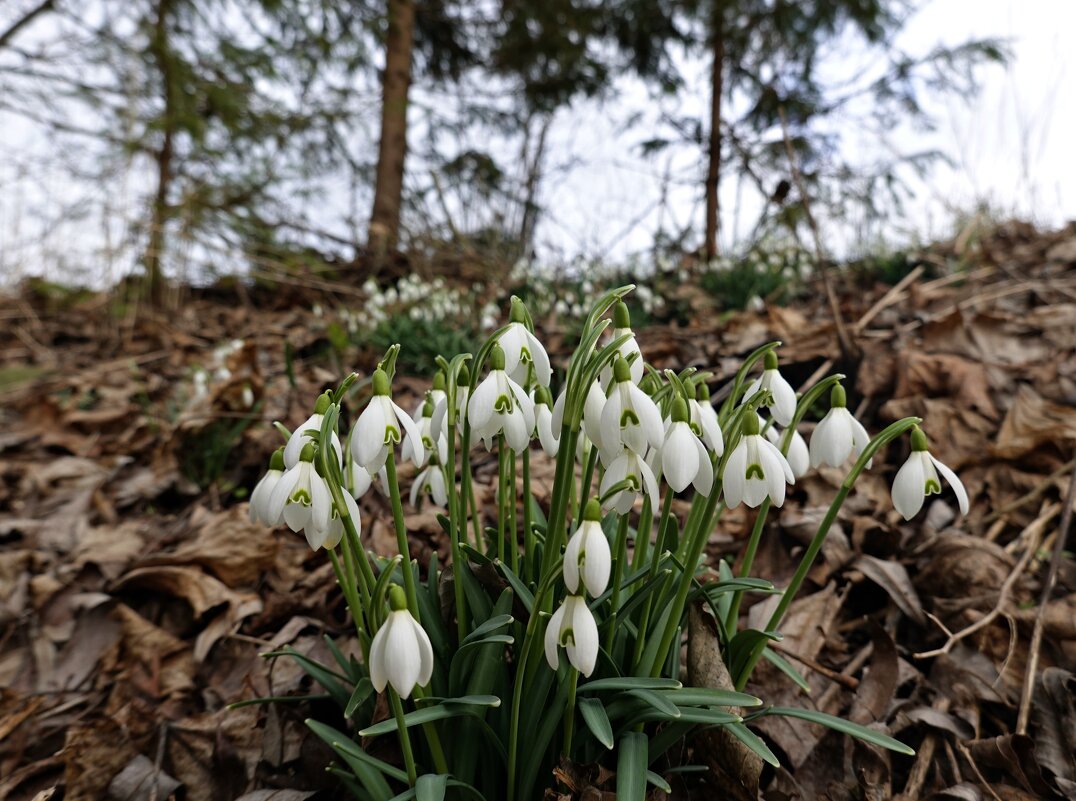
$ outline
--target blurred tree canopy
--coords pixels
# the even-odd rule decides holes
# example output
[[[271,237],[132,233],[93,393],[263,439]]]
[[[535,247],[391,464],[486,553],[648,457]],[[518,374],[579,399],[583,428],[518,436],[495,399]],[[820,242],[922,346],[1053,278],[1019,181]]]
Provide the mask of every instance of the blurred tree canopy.
[[[133,175],[142,199],[122,237],[146,271],[150,296],[159,299],[164,277],[185,253],[236,271],[242,266],[282,270],[295,258],[349,259],[364,252],[366,227],[385,247],[433,248],[448,242],[514,259],[532,250],[552,120],[582,97],[615,100],[621,76],[632,75],[647,86],[656,102],[696,91],[684,65],[710,62],[707,113],[662,112],[657,127],[639,131],[640,147],[651,155],[684,148],[698,153],[697,188],[706,209],[703,228],[656,233],[665,246],[717,254],[719,182],[731,175],[745,177],[770,199],[755,230],[798,230],[808,202],[841,214],[851,205],[881,214],[885,200],[899,202],[901,168],[923,169],[939,154],[921,153],[856,170],[842,160],[841,126],[874,124],[883,130],[895,119],[930,125],[923,98],[940,92],[973,93],[977,67],[1006,57],[999,41],[971,41],[913,58],[893,45],[912,9],[902,0],[492,0],[27,0],[0,19],[0,109],[30,119],[63,141],[89,144],[80,158],[65,165],[75,176],[107,185]],[[885,69],[835,82],[825,71],[835,53],[851,48],[878,53]],[[341,185],[350,200],[345,234],[323,226],[318,201]]]

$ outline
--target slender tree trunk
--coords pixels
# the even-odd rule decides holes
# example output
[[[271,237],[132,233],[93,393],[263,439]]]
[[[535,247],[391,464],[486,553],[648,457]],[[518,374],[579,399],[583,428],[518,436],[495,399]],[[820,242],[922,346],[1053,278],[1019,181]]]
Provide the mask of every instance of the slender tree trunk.
[[[415,13],[413,0],[388,0],[388,32],[386,42],[386,63],[382,81],[382,103],[381,130],[373,207],[368,237],[368,247],[375,252],[383,252],[397,243],[399,231],[406,147],[408,95],[411,81],[412,55]]]
[[[164,108],[162,117],[163,139],[156,156],[157,170],[157,187],[151,212],[151,222],[148,242],[144,257],[149,300],[152,305],[159,307],[163,304],[166,287],[162,269],[162,258],[166,243],[165,229],[168,221],[168,198],[173,176],[173,168],[176,103],[175,93],[176,89],[168,33],[168,17],[171,11],[172,0],[159,0],[152,49],[162,84],[164,97]]]
[[[705,186],[706,216],[705,221],[705,240],[704,249],[707,260],[714,259],[718,255],[719,205],[719,189],[721,162],[721,102],[723,91],[724,35],[723,24],[723,12],[720,2],[715,2],[714,14],[711,27],[713,55],[711,81],[712,87],[710,131],[708,150],[708,168]]]
[[[532,153],[523,152],[526,173],[523,211],[519,233],[519,242],[520,256],[527,256],[531,250],[539,213],[537,202],[537,192],[540,181],[547,136],[553,118],[552,114],[548,114],[539,122],[538,137]]]

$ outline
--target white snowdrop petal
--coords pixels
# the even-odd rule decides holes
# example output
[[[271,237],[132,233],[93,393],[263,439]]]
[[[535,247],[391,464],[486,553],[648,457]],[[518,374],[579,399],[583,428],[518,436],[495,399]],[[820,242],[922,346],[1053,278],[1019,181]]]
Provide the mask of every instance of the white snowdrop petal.
[[[315,529],[323,531],[327,530],[331,521],[333,504],[331,495],[324,479],[311,468],[310,484],[311,498],[311,524]]]
[[[722,486],[726,506],[731,509],[743,502],[746,486],[747,449],[745,441],[741,440],[729,456],[722,474]]]
[[[389,402],[391,409],[402,428],[404,433],[409,440],[413,441],[413,450],[414,462],[421,465],[425,460],[425,447],[422,441],[422,434],[419,428],[416,424],[404,410],[390,400]]]
[[[597,627],[593,616],[582,597],[571,596],[566,603],[573,600],[571,622],[573,641],[569,643],[566,649],[571,663],[583,676],[588,677],[592,674],[596,665],[600,644]]]
[[[528,340],[536,381],[541,385],[547,387],[550,383],[552,371],[548,355],[544,347],[537,337],[528,331],[525,331]]]
[[[486,429],[494,412],[494,406],[499,394],[495,374],[491,373],[476,388],[468,403],[467,408],[468,419],[473,430],[480,432]]]
[[[669,486],[676,492],[680,492],[690,484],[698,471],[698,453],[693,444],[695,439],[688,424],[684,422],[673,423],[662,451],[662,471]]]
[[[797,430],[792,435],[790,442],[788,454],[786,458],[793,475],[796,479],[801,478],[810,470],[810,461],[807,444]]]
[[[563,602],[559,608],[553,613],[548,622],[544,638],[544,649],[547,662],[554,671],[558,669],[559,665],[559,655],[558,650],[561,625],[565,615],[565,607]]]
[[[565,548],[562,566],[562,574],[565,586],[569,593],[574,594],[578,593],[580,576],[579,566],[580,558],[583,548],[583,532],[580,528],[569,540]]]
[[[698,468],[692,482],[697,492],[704,496],[709,496],[712,490],[713,484],[713,469],[708,452],[703,444],[696,438],[692,436],[692,441],[698,454]]]
[[[276,485],[270,497],[267,511],[269,518],[278,524],[282,519],[283,513],[297,485],[300,478],[299,466],[297,465],[285,472]]]
[[[370,663],[369,667],[371,682],[378,693],[383,692],[388,683],[388,675],[385,664],[385,645],[388,635],[388,626],[386,621],[376,633],[371,643],[370,650]]]
[[[913,451],[904,464],[899,470],[893,482],[891,493],[894,507],[903,516],[905,520],[909,520],[919,512],[923,505],[925,497],[924,490],[925,477],[922,460],[919,456],[920,452]]]
[[[769,388],[773,396],[772,414],[777,423],[783,426],[788,426],[794,419],[797,403],[795,391],[785,378],[776,370],[772,370],[772,375]]]
[[[294,430],[285,446],[284,457],[285,467],[290,468],[299,462],[302,449],[307,443],[312,441],[310,437],[302,432],[311,429],[316,429],[320,430],[323,419],[323,415],[315,413]]]
[[[952,488],[957,498],[960,511],[964,515],[968,514],[969,508],[969,499],[965,488],[962,482],[954,471],[934,457],[930,455],[930,460]]]

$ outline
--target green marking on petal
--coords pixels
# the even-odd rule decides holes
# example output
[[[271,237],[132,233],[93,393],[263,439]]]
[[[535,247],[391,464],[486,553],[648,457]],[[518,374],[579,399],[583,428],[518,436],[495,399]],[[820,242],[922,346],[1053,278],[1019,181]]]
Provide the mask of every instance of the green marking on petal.
[[[569,628],[563,630],[560,634],[559,643],[561,647],[568,647],[569,644],[574,646],[575,642],[574,635],[574,631]]]
[[[765,480],[764,470],[760,464],[755,463],[748,466],[746,472],[746,479],[749,480],[754,477],[760,480]]]
[[[632,425],[638,426],[640,422],[638,417],[632,409],[624,409],[621,415],[620,422],[620,428],[622,429]]]
[[[289,498],[289,502],[299,504],[305,506],[311,506],[312,500],[308,491],[304,488],[297,488]]]
[[[934,494],[941,494],[941,489],[940,484],[936,479],[928,478],[925,483],[924,495],[928,496]]]
[[[496,400],[494,404],[494,410],[499,413],[506,414],[511,413],[513,406],[511,398],[505,394],[501,394]]]
[[[385,430],[385,434],[383,442],[384,445],[393,445],[399,443],[401,439],[401,437],[399,429],[392,425],[388,425]]]

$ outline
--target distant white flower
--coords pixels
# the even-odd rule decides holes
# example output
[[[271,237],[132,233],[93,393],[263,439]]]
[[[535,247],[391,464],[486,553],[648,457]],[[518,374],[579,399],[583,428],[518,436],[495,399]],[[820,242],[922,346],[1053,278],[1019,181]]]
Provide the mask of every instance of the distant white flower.
[[[435,410],[439,403],[446,398],[445,385],[445,376],[439,369],[433,380],[431,389],[421,398],[412,411],[412,419],[417,423],[422,418],[424,409],[427,401],[432,402],[432,408]]]
[[[643,493],[649,496],[653,508],[657,508],[660,501],[657,482],[652,469],[642,457],[630,448],[623,447],[619,456],[612,460],[601,481],[600,492],[603,497],[607,495],[613,486],[625,480],[630,480],[632,487],[617,492],[607,498],[603,505],[605,509],[614,509],[621,515],[629,512],[636,498]]]
[[[313,463],[314,445],[307,444],[302,451],[298,462],[284,473],[271,494],[266,514],[269,520],[283,519],[292,531],[304,530],[308,540],[316,550],[327,536],[333,510],[332,498],[325,480],[316,470]]]
[[[284,452],[284,462],[286,467],[290,468],[298,462],[300,454],[306,444],[315,442],[314,438],[305,432],[312,430],[320,431],[324,419],[324,415],[331,402],[330,393],[326,392],[319,397],[313,414],[301,425],[294,430],[287,443]],[[334,430],[331,435],[331,443],[342,465],[344,452],[337,434]]]
[[[816,427],[811,437],[810,448],[810,462],[812,466],[827,464],[836,467],[843,465],[852,452],[858,457],[869,444],[870,436],[863,426],[856,420],[846,407],[846,397],[844,389],[839,385],[835,385],[831,394],[831,408]]]
[[[272,493],[283,476],[285,467],[282,448],[278,448],[272,455],[269,468],[266,473],[259,481],[251,495],[249,506],[249,515],[252,522],[260,521],[269,526],[276,526],[282,522],[280,516],[272,519],[269,514]]]
[[[334,504],[332,515],[328,529],[323,533],[315,533],[312,538],[310,529],[305,530],[308,543],[312,549],[316,550],[321,547],[328,549],[333,549],[340,543],[345,532],[343,521],[338,507]],[[357,533],[361,533],[361,521],[360,512],[354,498],[349,493],[344,493],[343,498],[349,516],[353,522]]]
[[[528,367],[533,364],[535,379],[541,386],[548,386],[551,379],[551,368],[548,355],[543,345],[525,325],[524,321],[527,317],[526,309],[518,298],[512,297],[511,321],[497,341],[505,353],[505,370],[513,380],[522,385],[527,383]]]
[[[614,367],[613,382],[601,414],[600,445],[603,462],[608,463],[617,455],[622,444],[641,454],[646,452],[648,446],[655,448],[660,447],[664,439],[664,427],[660,411],[652,399],[630,379],[628,363],[617,356]]]
[[[734,508],[742,502],[753,508],[759,506],[766,497],[771,498],[773,505],[780,507],[784,502],[786,483],[794,483],[794,475],[788,462],[777,447],[760,435],[757,416],[750,413],[745,416],[743,436],[728,458],[722,475],[725,503],[728,508]]]
[[[350,442],[351,452],[355,462],[372,474],[377,472],[385,465],[390,448],[401,442],[403,432],[415,443],[412,454],[417,462],[424,461],[424,451],[419,430],[409,415],[391,400],[389,393],[389,380],[384,371],[379,369],[373,373],[373,394],[366,408],[358,418]]]
[[[938,475],[939,471],[956,494],[960,512],[966,515],[969,510],[969,500],[966,490],[956,473],[934,457],[929,452],[927,439],[924,433],[917,426],[912,433],[912,450],[907,460],[897,473],[892,486],[892,500],[895,508],[908,521],[922,509],[926,496],[941,493],[941,485]]]
[[[421,447],[417,448],[410,434],[405,437],[401,450],[401,459],[410,460],[419,468],[424,467],[433,456],[437,456],[443,463],[447,458],[447,441],[443,431],[435,438],[432,432],[432,402],[427,400],[423,410],[428,413],[423,414],[416,423]]]
[[[683,398],[678,398],[673,402],[671,423],[666,431],[665,438],[656,455],[656,471],[664,475],[666,481],[675,492],[683,491],[689,484],[693,484],[697,492],[705,496],[709,496],[713,483],[713,470],[709,453],[688,422],[689,414],[687,404]]]
[[[428,635],[406,607],[406,602],[398,586],[394,586],[390,592],[390,603],[393,609],[375,635],[370,646],[370,679],[376,691],[381,693],[389,684],[403,698],[408,698],[416,685],[425,686],[432,677],[434,654]]]
[[[431,459],[427,466],[419,472],[414,481],[410,493],[411,505],[416,507],[420,493],[427,492],[438,506],[446,507],[448,501],[447,490],[443,469],[436,460]]]
[[[797,431],[793,431],[786,459],[796,479],[800,478],[807,474],[811,466],[808,446],[801,434]],[[766,432],[767,439],[780,449],[782,440],[785,432],[781,430],[776,426],[771,426]]]
[[[772,395],[772,400],[769,406],[772,416],[777,423],[783,426],[789,425],[794,417],[797,404],[796,393],[789,383],[783,378],[778,370],[777,356],[772,351],[767,351],[765,355],[764,370],[761,376],[753,381],[744,393],[743,400],[745,402],[762,390],[769,390]]]
[[[463,423],[466,416],[467,406],[470,394],[469,374],[464,367],[459,375],[456,393],[456,424],[458,429],[462,431]],[[448,399],[446,393],[435,405],[431,421],[430,433],[436,439],[442,439],[448,435],[444,429],[448,410]]]
[[[598,597],[604,592],[608,584],[611,571],[611,554],[609,542],[602,528],[600,506],[596,500],[591,500],[586,507],[583,521],[569,540],[565,549],[563,567],[563,576],[566,587],[571,594],[579,593],[580,581],[592,597]]]
[[[475,390],[468,403],[467,412],[472,432],[484,441],[488,449],[492,446],[492,440],[502,432],[509,447],[516,453],[528,448],[535,423],[533,403],[525,391],[506,374],[503,350],[495,344],[490,353],[490,373]]]
[[[559,648],[565,648],[570,664],[586,677],[590,676],[596,665],[600,642],[596,623],[584,597],[576,595],[569,595],[551,617],[547,625],[544,641],[546,659],[553,671],[559,667]]]

